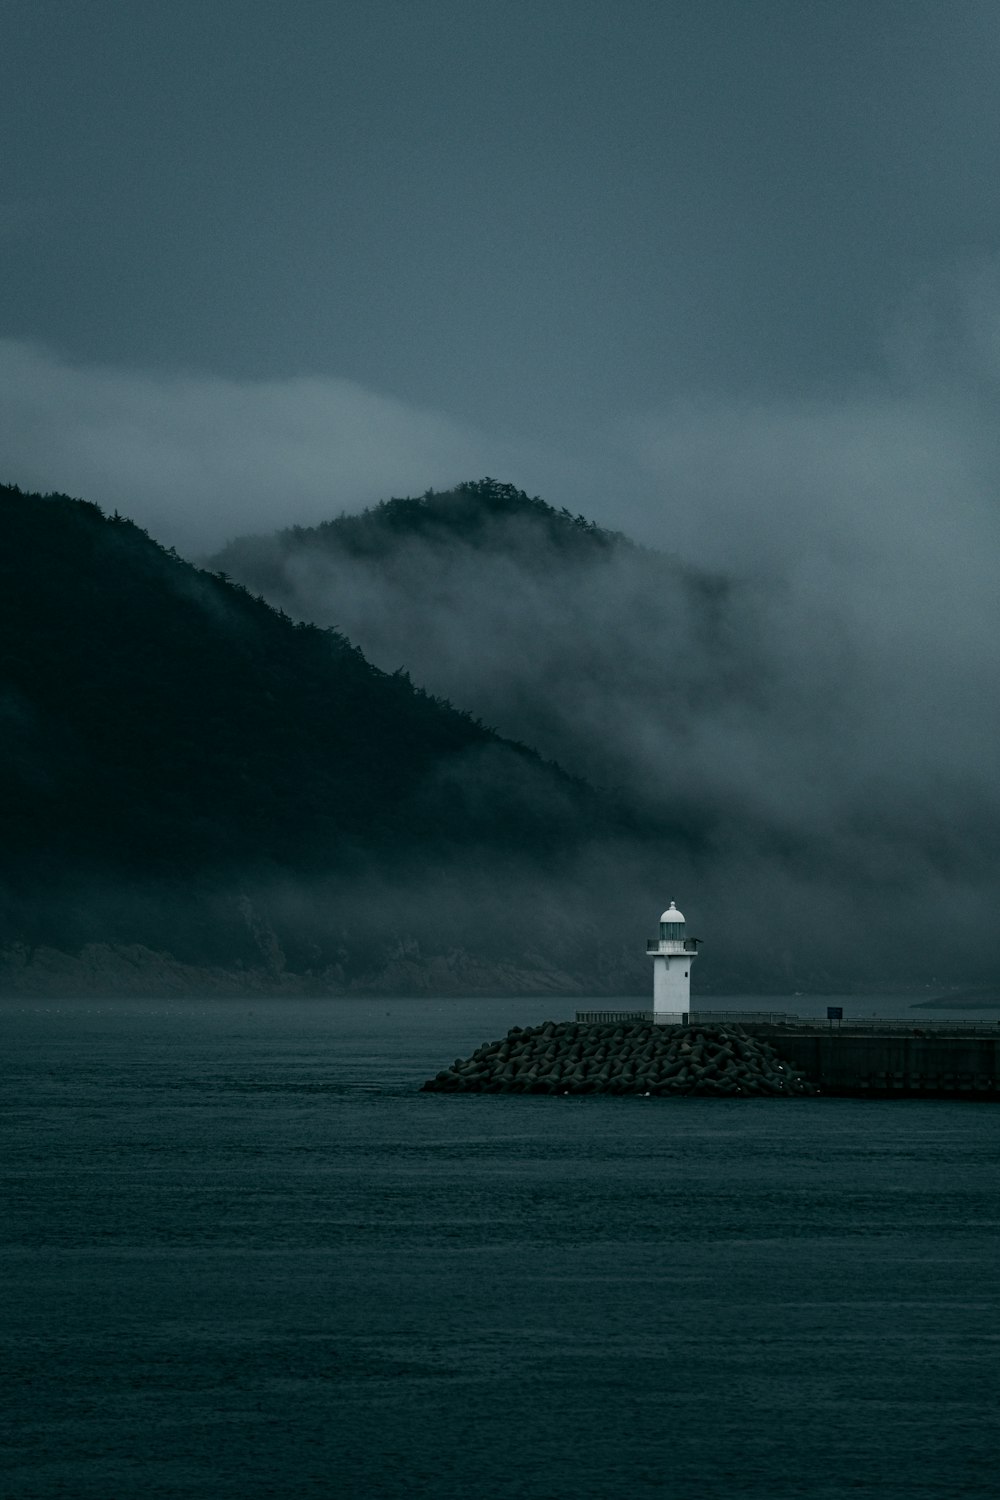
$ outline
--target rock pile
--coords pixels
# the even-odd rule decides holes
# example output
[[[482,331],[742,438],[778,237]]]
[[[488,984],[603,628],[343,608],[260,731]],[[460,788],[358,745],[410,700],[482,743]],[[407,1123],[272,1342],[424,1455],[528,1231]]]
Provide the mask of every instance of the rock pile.
[[[814,1094],[816,1090],[800,1072],[780,1058],[770,1043],[735,1026],[658,1026],[648,1022],[599,1025],[549,1022],[535,1028],[513,1028],[503,1040],[482,1045],[466,1060],[459,1059],[422,1086],[425,1091],[556,1094],[708,1095],[721,1096],[797,1096]]]

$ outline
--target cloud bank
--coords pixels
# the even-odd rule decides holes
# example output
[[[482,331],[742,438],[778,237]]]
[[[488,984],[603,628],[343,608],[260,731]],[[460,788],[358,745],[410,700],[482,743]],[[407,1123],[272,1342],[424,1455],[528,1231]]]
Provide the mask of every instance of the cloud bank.
[[[551,457],[468,428],[445,415],[378,394],[342,378],[314,377],[238,381],[203,375],[153,373],[71,363],[44,347],[11,339],[0,341],[0,440],[6,481],[45,492],[59,490],[123,511],[162,541],[187,552],[205,551],[238,532],[322,520],[344,508],[355,509],[393,493],[413,493],[454,482],[472,473],[552,467]]]
[[[950,961],[964,973],[991,971],[1000,959],[996,930],[1000,833],[1000,695],[997,691],[1000,453],[994,419],[1000,371],[997,306],[988,282],[964,287],[957,314],[901,338],[883,377],[816,400],[692,401],[620,423],[623,489],[634,471],[659,493],[655,506],[622,497],[597,519],[624,527],[682,563],[715,569],[730,583],[714,601],[669,558],[625,551],[586,572],[541,565],[534,541],[510,536],[494,554],[402,541],[388,561],[302,547],[282,557],[285,608],[342,625],[381,666],[408,665],[416,678],[587,774],[712,826],[715,864],[695,881],[736,932],[752,947],[754,931],[785,932],[798,955],[851,953],[862,967],[941,973]]]
[[[12,477],[26,486],[65,489],[122,509],[180,548],[208,547],[229,534],[323,520],[383,497],[490,472],[626,530],[687,564],[727,574],[734,584],[710,634],[675,578],[642,553],[616,559],[586,580],[540,568],[529,540],[498,559],[408,545],[387,567],[307,552],[284,562],[283,605],[344,628],[380,666],[396,668],[582,771],[662,803],[709,811],[722,841],[734,830],[727,858],[697,878],[741,946],[763,925],[800,934],[799,950],[836,952],[850,930],[874,965],[880,948],[913,966],[936,969],[941,940],[968,972],[989,972],[997,960],[1000,696],[997,686],[1000,448],[994,415],[1000,390],[1000,300],[992,272],[969,277],[894,335],[882,375],[819,399],[697,400],[615,420],[592,440],[620,459],[618,490],[573,485],[550,455],[503,447],[441,415],[408,407],[335,379],[242,382],[78,368],[25,344],[0,344],[1,433]]]

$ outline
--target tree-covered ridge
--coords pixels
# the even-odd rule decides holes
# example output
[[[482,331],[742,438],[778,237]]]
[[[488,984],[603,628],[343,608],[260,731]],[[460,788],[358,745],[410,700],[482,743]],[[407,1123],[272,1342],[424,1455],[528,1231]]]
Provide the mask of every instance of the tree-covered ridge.
[[[488,477],[481,480],[464,482],[445,492],[429,490],[419,497],[390,498],[356,515],[344,515],[315,527],[317,539],[336,536],[339,545],[360,555],[387,550],[403,535],[429,540],[445,537],[469,544],[494,542],[498,528],[509,522],[525,522],[555,547],[580,554],[595,548],[633,545],[620,533],[609,531],[580,515],[573,516],[567,508],[556,509],[537,496],[531,497],[514,486]],[[308,528],[294,527],[287,533],[298,540],[308,534]]]
[[[328,550],[359,561],[373,561],[390,555],[410,541],[433,549],[457,547],[499,555],[515,550],[523,563],[536,559],[541,567],[554,554],[569,563],[600,559],[618,548],[638,550],[629,539],[563,507],[559,509],[509,484],[488,477],[464,482],[446,491],[429,490],[420,496],[389,498],[356,514],[345,513],[312,527],[292,526],[267,537],[243,536],[230,542],[208,560],[212,568],[232,569],[237,576],[251,577],[267,592],[278,589],[281,579],[277,558],[309,548]]]
[[[414,498],[386,500],[356,515],[343,515],[318,525],[237,538],[208,560],[295,617],[343,628],[372,661],[389,671],[404,663],[423,684],[601,786],[620,786],[649,813],[660,805],[665,784],[672,790],[671,818],[677,819],[679,786],[671,772],[670,747],[679,744],[707,701],[739,699],[760,675],[755,649],[754,603],[738,580],[688,565],[676,556],[638,546],[626,537],[490,477]],[[669,660],[669,692],[665,692],[665,655]]]
[[[0,802],[5,832],[3,858],[9,869],[61,873],[72,863],[162,876],[238,868],[329,871],[393,850],[403,858],[419,848],[426,857],[475,844],[539,853],[572,840],[576,817],[588,822],[599,804],[584,786],[414,685],[405,674],[378,671],[337,631],[297,623],[225,578],[200,571],[160,546],[133,523],[61,494],[45,497],[0,487]]]

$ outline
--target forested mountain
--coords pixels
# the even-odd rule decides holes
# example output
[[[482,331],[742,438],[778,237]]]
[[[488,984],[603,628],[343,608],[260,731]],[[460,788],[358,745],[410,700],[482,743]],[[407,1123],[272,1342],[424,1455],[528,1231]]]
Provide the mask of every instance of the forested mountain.
[[[417,680],[601,784],[624,787],[631,801],[660,808],[667,788],[677,816],[698,792],[685,770],[693,740],[716,739],[717,718],[761,690],[753,665],[759,627],[753,593],[732,579],[691,568],[673,556],[637,547],[628,538],[488,478],[422,497],[389,500],[358,515],[345,515],[313,528],[294,527],[267,537],[238,538],[209,560],[208,567],[224,570],[295,616],[341,627],[376,663],[390,671],[404,665]],[[696,822],[712,815],[705,806],[695,813]]]
[[[947,972],[992,977],[1000,967],[994,912],[1000,894],[994,849],[1000,839],[994,735],[996,698],[989,662],[946,638],[925,640],[913,619],[901,630],[891,598],[882,607],[876,580],[857,580],[812,551],[790,572],[778,566],[722,576],[673,554],[669,495],[656,518],[663,551],[654,551],[490,478],[415,498],[389,500],[362,514],[232,542],[211,561],[299,618],[340,626],[384,670],[405,666],[418,681],[621,797],[649,825],[684,826],[703,851],[690,877],[707,910],[718,914],[712,957],[699,972],[703,983],[724,947],[732,980],[803,988],[896,976],[940,980]],[[689,877],[674,849],[665,846],[661,862],[674,894]],[[934,948],[923,941],[927,908],[937,912]]]
[[[390,844],[397,852],[485,841],[532,849],[575,834],[573,818],[598,805],[584,786],[409,682],[376,669],[338,631],[297,623],[221,577],[205,574],[155,544],[131,522],[66,497],[42,498],[1,491],[3,538],[0,589],[7,769],[7,850],[23,861],[58,840],[60,858],[89,855],[97,846],[118,865],[181,871],[250,860],[298,869],[350,862],[358,850]],[[490,759],[507,769],[463,801],[458,766]],[[518,793],[523,782],[539,800],[530,804]]]
[[[431,548],[452,548],[455,544],[492,554],[517,553],[525,563],[544,566],[548,552],[583,561],[617,547],[638,550],[622,533],[607,530],[564,508],[558,509],[509,485],[488,478],[466,482],[444,493],[430,490],[420,497],[392,498],[356,514],[346,514],[313,527],[294,526],[265,537],[244,537],[233,540],[211,560],[212,565],[229,566],[236,574],[252,574],[272,591],[289,584],[282,563],[299,555],[304,548],[319,548],[332,556],[341,553],[355,560],[387,561],[396,554],[401,544],[417,541]]]
[[[0,489],[0,986],[17,989],[247,989],[394,992],[645,994],[644,937],[660,906],[675,897],[707,943],[696,974],[700,991],[868,988],[892,980],[930,987],[992,981],[998,971],[995,764],[969,733],[912,734],[912,694],[949,687],[867,657],[834,608],[806,611],[780,582],[715,577],[489,479],[416,499],[389,501],[362,515],[233,544],[205,572],[163,549],[129,521],[81,501]]]
[[[280,948],[283,966],[319,969],[350,956],[353,942],[371,958],[372,944],[451,944],[463,932],[455,894],[475,889],[478,908],[472,947],[512,962],[519,947],[550,944],[533,962],[541,970],[557,961],[545,920],[529,921],[519,946],[504,882],[557,879],[585,848],[629,833],[623,814],[582,782],[396,675],[375,669],[338,631],[299,624],[221,576],[201,571],[159,546],[131,522],[65,496],[40,497],[6,487],[0,491],[0,809],[4,830],[0,859],[5,885],[0,942],[72,948],[94,940],[145,944],[193,962],[252,963]]]

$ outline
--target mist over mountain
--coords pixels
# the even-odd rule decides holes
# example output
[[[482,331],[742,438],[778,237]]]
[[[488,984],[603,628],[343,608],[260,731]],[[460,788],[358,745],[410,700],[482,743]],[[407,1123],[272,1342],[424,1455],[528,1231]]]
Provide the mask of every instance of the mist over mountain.
[[[666,849],[661,864],[671,894],[692,878],[700,908],[711,915],[729,974],[762,972],[793,987],[891,977],[929,983],[960,974],[992,975],[1000,963],[996,921],[1000,803],[995,752],[1000,714],[992,660],[966,649],[968,601],[954,599],[954,632],[938,600],[933,615],[946,621],[929,640],[894,595],[899,576],[887,572],[882,616],[872,606],[878,579],[825,572],[804,556],[794,577],[777,566],[709,571],[667,551],[656,552],[494,480],[381,504],[318,526],[235,540],[210,561],[297,617],[338,626],[386,671],[405,666],[415,679],[623,798],[642,817],[672,820],[695,834],[702,852],[690,875]]]
[[[417,498],[392,499],[358,515],[345,515],[323,525],[234,540],[207,561],[299,618],[335,623],[389,671],[400,667],[483,717],[605,785],[625,786],[631,799],[681,806],[692,796],[690,775],[678,780],[685,739],[713,734],[713,719],[762,691],[752,669],[764,653],[754,650],[753,600],[741,596],[736,580],[687,567],[678,559],[639,548],[623,536],[495,481],[485,480]]]
[[[489,479],[269,537],[238,540],[198,570],[124,518],[71,498],[0,490],[0,813],[0,982],[16,989],[267,988],[279,991],[645,993],[644,939],[664,901],[676,897],[707,944],[695,977],[702,992],[990,982],[998,972],[996,769],[982,742],[996,705],[982,690],[968,703],[923,660],[886,692],[886,654],[865,649],[846,610],[771,580],[703,570]],[[951,712],[938,730],[901,706],[918,690]]]
[[[507,987],[579,983],[598,973],[621,928],[592,921],[601,888],[617,883],[616,845],[635,842],[636,826],[607,797],[396,674],[384,674],[339,632],[295,623],[246,591],[167,552],[129,521],[80,500],[0,489],[0,808],[5,832],[0,855],[0,943],[23,965],[40,946],[74,954],[89,944],[138,945],[184,964],[251,968],[278,983],[307,974],[321,987],[374,984]],[[661,826],[661,836],[683,846],[684,835]]]

